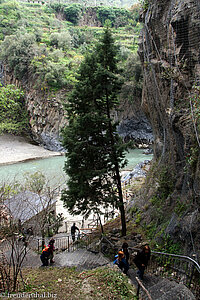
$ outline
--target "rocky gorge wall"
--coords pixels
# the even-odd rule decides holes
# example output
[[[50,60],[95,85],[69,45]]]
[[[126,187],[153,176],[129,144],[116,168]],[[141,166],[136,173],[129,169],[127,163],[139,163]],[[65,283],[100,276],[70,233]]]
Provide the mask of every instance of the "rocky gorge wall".
[[[17,80],[6,66],[4,69],[4,78],[5,84],[12,83],[19,87],[22,87],[25,92],[26,102],[27,109],[30,117],[29,122],[33,140],[47,149],[54,151],[64,151],[61,141],[61,131],[66,122],[65,114],[62,103],[67,101],[67,94],[71,91],[63,89],[57,92],[40,91],[35,87],[33,82],[30,80],[24,83]],[[136,146],[148,145],[153,143],[153,137],[151,125],[143,112],[141,108],[141,97],[136,97],[134,105],[127,100],[121,103],[119,112],[114,112],[114,117],[115,121],[119,122],[118,131],[125,141],[133,140]]]
[[[62,151],[64,150],[62,146],[61,139],[61,131],[63,127],[66,123],[66,119],[64,113],[62,102],[63,98],[67,96],[65,91],[61,91],[53,96],[52,94],[48,95],[49,94],[42,95],[35,90],[30,90],[26,92],[27,107],[30,117],[30,123],[32,135],[34,140],[48,149],[54,151]]]
[[[151,205],[147,213],[147,223],[157,225],[157,232],[162,229],[163,222],[167,223],[165,233],[171,235],[179,241],[185,242],[188,253],[200,251],[200,236],[197,228],[200,223],[199,207],[200,203],[200,164],[199,121],[196,111],[196,100],[200,97],[198,89],[194,87],[200,85],[200,0],[149,0],[149,4],[141,16],[143,27],[140,40],[139,53],[143,68],[144,81],[142,103],[143,108],[150,120],[154,135],[154,164],[152,168],[152,177],[147,188],[147,196],[150,200]],[[156,209],[160,210],[160,214],[155,214]]]
[[[115,112],[115,116],[114,118],[119,124],[117,128],[119,134],[125,142],[133,141],[135,146],[138,147],[145,148],[150,146],[153,144],[154,138],[151,125],[149,121],[143,111],[141,107],[141,97],[137,96],[139,97],[134,97],[134,103],[132,103],[128,100],[123,100],[120,105],[118,112]]]
[[[63,106],[63,102],[66,98],[67,92],[69,92],[65,90],[61,90],[58,92],[51,92],[41,91],[36,88],[31,80],[26,82],[25,83],[17,80],[9,70],[7,67],[4,67],[4,84],[14,84],[19,87],[23,88],[25,94],[26,104],[27,110],[29,114],[29,121],[32,138],[35,142],[41,145],[45,148],[49,150],[56,151],[63,151],[60,134],[63,127],[66,123],[66,119],[64,113]]]

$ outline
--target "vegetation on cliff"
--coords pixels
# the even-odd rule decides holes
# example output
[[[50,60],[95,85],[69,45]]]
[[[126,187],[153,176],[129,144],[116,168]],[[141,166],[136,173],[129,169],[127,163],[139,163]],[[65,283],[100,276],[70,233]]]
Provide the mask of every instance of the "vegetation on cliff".
[[[139,17],[139,11],[136,5],[133,14],[133,9],[131,10],[126,9],[122,8],[103,6],[86,7],[80,3],[69,4],[65,3],[58,3],[54,2],[50,6],[56,13],[61,15],[64,20],[70,22],[74,25],[78,25],[80,23],[85,23],[85,18],[89,13],[90,18],[93,18],[93,25],[100,26],[104,26],[106,21],[109,20],[112,27],[118,28],[126,26],[130,24],[130,23],[136,25],[138,21]],[[91,22],[91,20],[88,21]]]
[[[129,69],[134,68],[136,53],[138,36],[140,28],[139,17],[139,6],[135,5],[130,9],[120,9],[116,7],[96,6],[83,6],[83,3],[75,4],[71,3],[61,4],[57,2],[46,3],[24,2],[9,1],[5,0],[0,3],[0,9],[2,21],[0,25],[0,59],[4,67],[4,77],[1,78],[2,83],[15,83],[23,88],[26,100],[27,94],[34,93],[34,98],[40,99],[40,105],[36,105],[27,103],[30,117],[30,126],[32,131],[40,133],[41,125],[46,122],[45,115],[42,111],[48,100],[49,105],[56,105],[57,100],[59,108],[67,93],[73,88],[76,81],[76,73],[84,55],[92,50],[98,39],[101,34],[105,20],[108,19],[113,27],[112,31],[116,39],[117,53],[121,73],[126,79],[127,75],[127,64]],[[131,98],[130,91],[133,91],[133,85],[125,84],[121,99]],[[40,116],[35,118],[36,110]],[[49,123],[54,121],[48,120]]]
[[[5,87],[0,87],[0,134],[7,132],[8,133],[16,134],[20,134],[28,130],[28,115],[25,108],[25,104],[24,93],[14,85],[8,85]]]
[[[56,90],[62,88],[71,88],[74,83],[76,70],[82,59],[82,55],[87,51],[92,48],[102,30],[101,26],[104,25],[105,20],[108,19],[112,22],[119,20],[119,14],[123,15],[125,21],[121,25],[117,23],[115,31],[119,38],[125,33],[125,26],[129,26],[130,34],[126,33],[124,41],[126,45],[119,41],[118,43],[119,51],[119,56],[123,56],[124,53],[134,49],[134,45],[132,44],[133,30],[129,25],[135,21],[134,25],[138,27],[138,9],[131,11],[100,7],[91,12],[92,15],[99,16],[99,26],[90,28],[86,27],[72,26],[78,24],[79,20],[77,10],[82,12],[83,16],[88,13],[79,5],[66,6],[57,3],[43,6],[39,4],[27,3],[23,6],[19,2],[5,1],[0,4],[0,8],[2,15],[2,21],[0,29],[1,45],[1,60],[8,66],[10,71],[14,72],[16,79],[35,83],[35,88],[46,89],[52,88]],[[63,20],[55,17],[55,13],[63,13]],[[123,25],[122,32],[118,27]]]

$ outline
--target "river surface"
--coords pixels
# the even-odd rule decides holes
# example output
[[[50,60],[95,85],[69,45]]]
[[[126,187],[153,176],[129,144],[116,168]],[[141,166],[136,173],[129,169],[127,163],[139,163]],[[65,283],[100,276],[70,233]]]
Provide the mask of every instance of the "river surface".
[[[0,166],[0,185],[3,183],[10,184],[8,183],[18,182],[23,184],[25,172],[26,173],[32,174],[36,172],[40,172],[45,175],[47,185],[53,188],[58,187],[58,185],[61,185],[61,189],[64,188],[67,182],[67,177],[63,169],[65,160],[66,160],[65,156],[55,156],[47,158],[34,160],[12,164]],[[69,213],[67,209],[63,207],[63,202],[59,199],[57,199],[56,206],[56,214],[62,213],[64,219],[62,227],[59,230],[59,232],[70,232],[70,229],[74,221],[79,228],[84,227],[88,227],[88,224],[94,220],[94,214],[90,214],[87,220],[81,215],[73,216]],[[144,150],[140,149],[130,150],[126,155],[128,161],[128,165],[122,171],[131,171],[138,163],[143,161],[152,159],[153,155],[147,155],[143,154]],[[102,225],[105,221],[103,215],[102,214],[101,219]],[[123,178],[127,172],[125,172],[122,177]],[[116,215],[118,215],[118,211],[116,211]]]
[[[57,184],[62,184],[67,181],[67,177],[63,169],[65,160],[65,156],[56,156],[52,157],[43,159],[32,160],[27,162],[18,163],[7,165],[0,166],[0,179],[1,183],[4,182],[9,183],[15,181],[22,182],[24,177],[24,173],[30,173],[41,172],[45,175],[47,180],[51,186]],[[148,159],[148,160],[152,159],[152,155],[147,155],[143,154],[144,149],[135,149],[129,151],[126,156],[128,161],[128,165],[123,169],[125,171],[132,170],[138,163]]]

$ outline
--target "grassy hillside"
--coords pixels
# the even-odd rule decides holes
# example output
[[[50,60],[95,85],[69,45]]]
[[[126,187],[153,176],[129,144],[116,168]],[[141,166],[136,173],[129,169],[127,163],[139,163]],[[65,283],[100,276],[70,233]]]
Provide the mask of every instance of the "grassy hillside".
[[[69,88],[73,85],[75,72],[82,59],[84,54],[92,48],[101,33],[105,20],[109,19],[113,27],[113,32],[116,36],[116,42],[119,48],[119,60],[126,58],[129,53],[136,50],[138,33],[140,27],[138,21],[138,11],[130,11],[115,9],[111,9],[103,7],[90,11],[101,25],[97,27],[79,26],[78,23],[89,12],[82,7],[62,5],[58,4],[47,5],[43,5],[39,3],[34,3],[10,1],[4,1],[0,6],[1,20],[0,24],[1,58],[9,67],[14,73],[15,77],[20,80],[28,76],[30,80],[34,80],[39,88],[44,89],[48,87],[52,87],[58,89],[65,87]],[[116,23],[121,17],[121,23]]]
[[[98,299],[136,299],[135,297],[136,293],[133,287],[128,281],[128,277],[117,270],[105,267],[98,268],[94,270],[86,271],[81,273],[72,268],[55,268],[47,267],[49,268],[31,269],[24,269],[23,274],[25,279],[25,289],[21,289],[21,293],[34,293],[40,295],[45,295],[48,299],[52,298],[59,299],[69,299],[73,300],[78,299],[89,299],[93,300]]]

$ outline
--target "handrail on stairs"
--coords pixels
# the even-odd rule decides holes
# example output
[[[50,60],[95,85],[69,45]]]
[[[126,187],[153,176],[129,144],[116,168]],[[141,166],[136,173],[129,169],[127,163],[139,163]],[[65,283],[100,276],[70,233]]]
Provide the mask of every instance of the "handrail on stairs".
[[[151,253],[160,255],[164,255],[169,257],[180,258],[178,259],[189,261],[194,264],[199,273],[200,273],[200,266],[198,262],[192,258],[188,256],[180,255],[176,254],[172,254],[163,252],[159,252],[152,250]]]
[[[158,276],[165,277],[183,284],[188,287],[195,296],[200,300],[200,265],[195,259],[188,256],[168,253],[151,250],[151,258],[147,268],[147,272],[148,271]],[[130,252],[139,251],[141,249],[134,247],[129,247]]]
[[[72,240],[71,234],[67,234],[63,236],[59,237],[54,237],[55,243],[55,247],[56,251],[69,251],[67,252],[78,250],[76,249],[80,248],[80,241],[82,240],[85,245],[86,249],[90,243],[91,232],[87,232],[87,233],[82,232],[77,235],[74,243]],[[37,244],[37,248],[38,254],[42,249],[42,240],[44,240],[40,237],[38,238],[36,238]],[[47,246],[50,239],[51,238],[45,238],[45,243]]]
[[[151,253],[151,259],[149,265],[147,269],[157,275],[169,278],[183,284],[188,287],[195,296],[200,300],[200,266],[198,262],[194,259],[188,256],[183,255],[173,254],[163,252],[159,252],[152,250]]]

